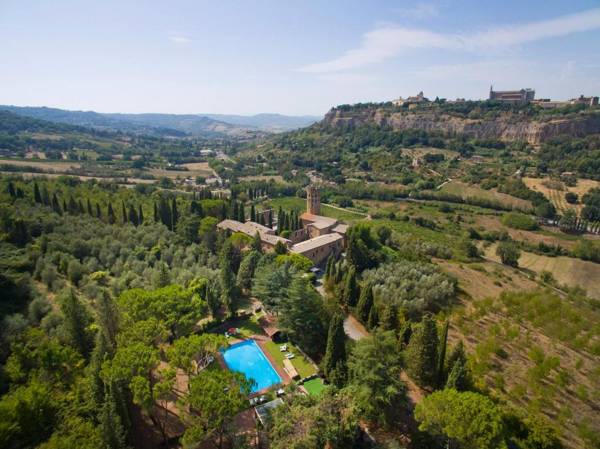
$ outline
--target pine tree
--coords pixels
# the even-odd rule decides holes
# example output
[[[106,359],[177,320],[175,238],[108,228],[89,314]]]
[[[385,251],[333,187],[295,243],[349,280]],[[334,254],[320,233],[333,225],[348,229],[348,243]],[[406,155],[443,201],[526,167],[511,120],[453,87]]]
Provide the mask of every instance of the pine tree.
[[[107,208],[107,215],[108,223],[110,224],[114,224],[116,220],[116,219],[113,208],[111,203],[109,201]]]
[[[442,333],[440,339],[440,345],[438,353],[438,371],[437,369],[438,385],[440,387],[444,385],[446,379],[445,360],[446,355],[447,341],[449,325],[449,321],[447,319],[443,326]]]
[[[42,202],[42,200],[39,188],[37,183],[35,181],[33,186],[34,196],[34,201],[41,204]]]
[[[437,326],[435,320],[428,314],[423,317],[420,324],[414,332],[411,337],[405,353],[406,359],[407,371],[415,382],[421,386],[435,386],[437,381],[438,349],[439,344],[438,339]]]
[[[323,359],[323,372],[330,382],[338,387],[342,387],[346,381],[347,373],[346,361],[347,357],[345,345],[346,336],[343,328],[344,316],[340,313],[335,313],[330,322],[327,339],[327,343],[325,355]]]
[[[357,306],[356,312],[360,321],[366,324],[368,321],[370,313],[374,303],[373,293],[373,289],[371,284],[367,284],[361,291],[359,300]]]
[[[144,218],[141,204],[139,204],[138,207],[138,224],[143,224],[144,220]]]
[[[357,305],[358,300],[360,296],[360,291],[356,279],[356,272],[354,268],[355,267],[351,267],[347,272],[343,292],[343,301],[347,307],[353,307]]]

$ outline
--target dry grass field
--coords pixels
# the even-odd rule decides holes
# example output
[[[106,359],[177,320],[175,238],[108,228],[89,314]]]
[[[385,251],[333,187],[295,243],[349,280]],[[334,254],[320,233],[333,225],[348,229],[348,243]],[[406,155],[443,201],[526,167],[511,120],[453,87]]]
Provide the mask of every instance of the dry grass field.
[[[7,165],[22,167],[31,167],[45,170],[55,172],[63,172],[69,169],[80,168],[82,164],[75,162],[53,161],[48,160],[44,161],[25,160],[19,159],[0,159],[0,164]]]
[[[550,200],[559,212],[563,212],[568,209],[575,209],[579,215],[582,208],[582,204],[568,204],[565,199],[566,192],[572,192],[578,195],[580,199],[586,193],[593,188],[600,187],[600,182],[594,180],[582,179],[577,179],[577,185],[573,187],[567,186],[560,181],[553,180],[547,178],[523,178],[523,182],[532,190],[540,192]]]
[[[600,299],[600,264],[564,256],[554,257],[550,257],[526,252],[522,252],[519,262],[519,267],[540,274],[544,271],[550,272],[559,284],[571,287],[580,287],[584,289],[589,297]],[[495,252],[496,246],[495,244],[488,247],[485,251],[486,258],[499,262],[499,258]]]
[[[449,342],[451,346],[462,340],[470,355],[470,364],[480,387],[485,387],[494,396],[521,410],[544,414],[556,423],[565,446],[572,449],[587,447],[582,437],[582,429],[597,426],[595,418],[600,399],[598,394],[600,365],[598,358],[583,349],[579,349],[550,335],[526,316],[511,316],[499,297],[504,292],[538,291],[540,286],[525,273],[491,261],[467,264],[440,260],[435,260],[442,270],[458,279],[461,304],[450,316]],[[543,355],[543,364],[539,359],[539,354]]]
[[[496,201],[501,203],[504,205],[523,210],[530,210],[532,206],[531,202],[502,193],[493,190],[488,190],[482,189],[476,186],[466,184],[459,181],[454,180],[445,184],[440,190],[444,192],[459,196],[463,198],[480,198],[492,201]]]
[[[239,180],[243,182],[244,181],[269,181],[273,180],[278,183],[285,183],[284,178],[280,175],[259,175],[255,176],[248,176],[240,177]]]

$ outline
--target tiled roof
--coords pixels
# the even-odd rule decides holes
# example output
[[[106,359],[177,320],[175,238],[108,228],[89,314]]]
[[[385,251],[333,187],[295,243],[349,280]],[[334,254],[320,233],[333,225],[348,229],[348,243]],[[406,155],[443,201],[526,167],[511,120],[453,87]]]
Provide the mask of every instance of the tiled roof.
[[[330,233],[332,234],[327,234],[316,237],[296,244],[292,246],[291,251],[297,253],[301,254],[319,247],[324,246],[336,241],[343,240],[343,238],[340,234],[336,233]]]

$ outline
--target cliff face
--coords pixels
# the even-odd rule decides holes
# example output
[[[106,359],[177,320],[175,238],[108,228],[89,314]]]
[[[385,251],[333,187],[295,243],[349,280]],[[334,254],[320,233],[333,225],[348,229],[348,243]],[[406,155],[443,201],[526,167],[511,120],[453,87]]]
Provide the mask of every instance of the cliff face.
[[[506,141],[525,141],[535,145],[557,136],[565,134],[577,137],[600,133],[600,114],[580,114],[573,118],[557,117],[548,117],[542,120],[514,114],[507,114],[491,119],[472,119],[453,116],[435,111],[401,112],[393,112],[382,109],[370,108],[346,110],[333,109],[325,116],[324,123],[332,127],[369,125],[388,126],[396,130],[419,129],[427,131],[437,131],[449,135],[465,135],[469,137],[481,139],[496,139]]]

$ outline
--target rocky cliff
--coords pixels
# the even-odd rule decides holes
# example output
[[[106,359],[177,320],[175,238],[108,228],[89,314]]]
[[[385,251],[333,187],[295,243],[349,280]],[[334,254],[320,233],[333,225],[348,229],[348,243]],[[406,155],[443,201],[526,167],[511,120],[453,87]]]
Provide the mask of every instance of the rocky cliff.
[[[565,134],[577,137],[600,133],[600,112],[589,112],[564,116],[528,117],[520,114],[506,113],[493,118],[472,119],[455,116],[438,111],[421,110],[416,112],[410,111],[399,112],[380,108],[358,108],[346,110],[333,109],[324,117],[324,124],[330,126],[354,126],[369,125],[388,126],[395,130],[420,129],[427,131],[437,131],[449,135],[463,135],[474,138],[483,139],[497,139],[505,141],[526,141],[532,144],[536,145],[554,137]]]

